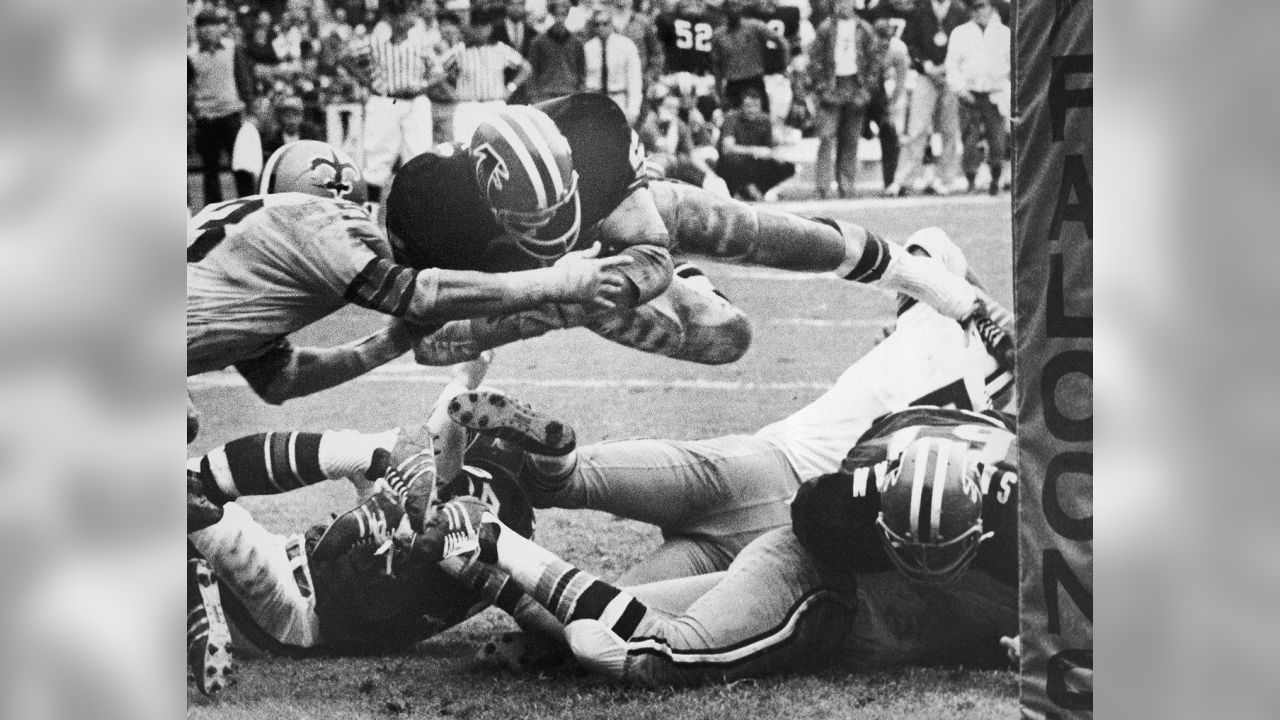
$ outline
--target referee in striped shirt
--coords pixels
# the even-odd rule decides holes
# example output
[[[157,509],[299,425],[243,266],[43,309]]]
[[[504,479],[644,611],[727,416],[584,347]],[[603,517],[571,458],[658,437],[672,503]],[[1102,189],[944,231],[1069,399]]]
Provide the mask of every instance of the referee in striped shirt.
[[[391,30],[390,38],[367,37],[352,49],[351,57],[356,75],[361,78],[368,92],[362,139],[362,163],[370,201],[381,202],[382,187],[388,183],[397,160],[405,161],[430,149],[432,145],[432,109],[426,91],[441,70],[434,49],[426,40],[409,32],[415,22],[415,0],[385,0],[383,4]]]
[[[500,8],[479,10],[473,13],[472,38],[462,51],[451,56],[449,64],[456,63],[458,105],[454,120],[454,141],[464,144],[469,143],[474,130],[493,108],[504,106],[509,98],[529,77],[532,72],[530,64],[515,49],[493,37],[495,25],[503,20],[505,13]],[[505,76],[507,69],[516,71],[514,78],[508,82]]]

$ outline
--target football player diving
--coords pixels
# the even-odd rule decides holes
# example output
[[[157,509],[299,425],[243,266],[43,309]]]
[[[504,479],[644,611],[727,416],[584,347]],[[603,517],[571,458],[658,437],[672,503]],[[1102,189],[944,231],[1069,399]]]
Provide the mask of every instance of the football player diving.
[[[207,206],[189,221],[187,247],[187,376],[234,366],[259,396],[274,404],[332,387],[406,353],[416,339],[451,320],[530,309],[549,302],[579,303],[604,309],[629,302],[629,289],[619,270],[634,260],[630,257],[597,258],[593,249],[562,255],[553,266],[490,272],[432,266],[407,266],[398,262],[387,239],[362,206],[365,188],[359,171],[343,151],[317,141],[297,141],[280,148],[263,169],[262,194]],[[386,327],[365,338],[332,348],[293,347],[286,337],[352,303],[388,315]]]
[[[616,270],[626,278],[617,307],[548,300],[533,310],[495,313],[452,322],[418,342],[414,353],[421,364],[444,365],[472,358],[481,351],[562,328],[582,326],[621,344],[679,359],[711,364],[733,362],[749,348],[752,330],[745,315],[725,299],[695,267],[674,268],[672,254],[694,254],[791,270],[826,272],[921,300],[953,320],[987,315],[981,292],[928,258],[915,257],[856,224],[826,219],[810,220],[717,197],[694,186],[647,178],[640,144],[617,105],[599,94],[584,93],[495,111],[476,130],[469,145],[447,154],[425,153],[406,163],[394,178],[384,206],[386,228],[396,262],[406,266],[494,272],[542,267],[572,250],[600,245],[604,256],[630,257],[634,261]]]
[[[449,408],[454,420],[526,450],[518,478],[537,506],[590,507],[654,523],[663,530],[663,546],[616,583],[605,583],[505,527],[481,505],[466,498],[448,503],[426,524],[431,547],[454,548],[441,565],[451,572],[491,574],[490,588],[517,584],[538,605],[520,604],[515,618],[527,632],[564,643],[582,665],[617,681],[654,686],[718,682],[840,664],[861,670],[924,662],[1003,663],[1002,637],[1017,635],[1017,476],[1012,420],[993,408],[993,393],[1009,386],[1011,370],[986,351],[977,333],[917,304],[902,312],[895,332],[847,370],[831,390],[802,410],[751,435],[690,442],[654,440],[611,442],[577,449],[566,425],[494,392],[463,393]],[[949,254],[952,269],[964,260],[939,230],[912,239],[928,252]]]

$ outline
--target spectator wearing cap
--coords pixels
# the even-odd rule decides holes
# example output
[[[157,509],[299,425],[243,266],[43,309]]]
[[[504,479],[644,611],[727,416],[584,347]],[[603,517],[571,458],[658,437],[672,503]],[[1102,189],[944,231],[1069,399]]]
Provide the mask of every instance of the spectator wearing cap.
[[[458,74],[457,93],[459,100],[454,120],[454,140],[460,143],[468,143],[472,134],[487,112],[495,107],[504,106],[509,98],[528,78],[531,73],[529,63],[510,46],[493,38],[495,27],[505,15],[504,9],[481,9],[472,13],[473,23],[471,37],[464,49],[455,56]],[[514,78],[507,80],[507,69],[515,70]]]
[[[840,197],[852,197],[855,191],[858,143],[863,127],[866,109],[879,78],[873,53],[874,31],[870,25],[855,15],[854,0],[836,0],[834,14],[822,22],[811,47],[809,71],[817,102],[815,126],[820,140],[815,170],[816,190],[819,197],[829,197],[833,183],[837,185]]]
[[[920,0],[907,16],[902,38],[910,54],[912,68],[918,73],[909,102],[908,121],[898,171],[894,182],[885,192],[889,195],[898,195],[915,185],[922,170],[925,149],[935,131],[942,135],[942,151],[937,164],[938,176],[931,186],[940,195],[947,195],[957,186],[959,171],[959,148],[960,134],[957,96],[946,80],[946,61],[951,31],[968,20],[967,12],[961,7],[961,0]]]
[[[195,21],[197,42],[188,52],[187,79],[188,114],[194,119],[193,143],[202,163],[204,199],[206,204],[220,202],[223,198],[221,183],[222,156],[232,153],[246,110],[254,101],[254,77],[251,63],[240,47],[226,37],[227,21],[224,14],[218,10],[206,9],[199,13]],[[251,173],[241,172],[234,175],[238,197],[253,194],[255,179]]]
[[[586,61],[584,87],[585,91],[606,94],[620,106],[629,122],[633,125],[639,120],[643,95],[643,76],[638,50],[631,40],[615,31],[610,14],[607,10],[598,10],[591,18],[590,26],[592,35],[584,44],[584,52]]]
[[[440,71],[434,45],[429,44],[423,35],[411,36],[409,31],[419,19],[413,0],[387,0],[384,5],[391,34],[383,39],[371,33],[353,42],[349,62],[369,94],[366,104],[362,140],[363,156],[362,161],[370,202],[380,202],[382,189],[389,181],[397,161],[405,161],[430,149],[432,142],[432,109],[426,90]]]
[[[324,140],[324,133],[318,126],[304,120],[304,104],[297,96],[285,96],[276,101],[274,108],[274,128],[263,137],[262,144],[264,162],[277,150],[285,144],[299,140]]]
[[[951,32],[946,63],[946,80],[958,98],[964,150],[962,164],[970,192],[974,190],[976,175],[982,161],[981,140],[985,137],[991,180],[988,190],[991,195],[998,194],[1007,139],[1006,127],[1009,102],[1011,33],[997,13],[990,0],[967,0],[971,20],[957,27]]]
[[[585,76],[585,55],[582,41],[569,31],[565,23],[569,12],[569,0],[552,0],[547,7],[553,22],[544,32],[533,40],[528,57],[532,70],[529,86],[530,101],[535,103],[552,98],[575,93],[582,90]]]
[[[769,110],[764,79],[766,59],[770,43],[781,43],[787,55],[786,42],[782,35],[771,30],[759,19],[742,17],[746,0],[724,0],[724,24],[716,29],[711,40],[712,71],[716,78],[719,94],[727,110],[738,107],[743,91],[748,88],[755,89],[764,103],[765,111]]]
[[[724,180],[733,196],[747,200],[760,200],[772,189],[795,174],[795,163],[774,159],[774,149],[779,143],[771,115],[763,109],[761,94],[752,87],[743,91],[741,107],[727,112],[721,126],[721,149],[716,171]]]

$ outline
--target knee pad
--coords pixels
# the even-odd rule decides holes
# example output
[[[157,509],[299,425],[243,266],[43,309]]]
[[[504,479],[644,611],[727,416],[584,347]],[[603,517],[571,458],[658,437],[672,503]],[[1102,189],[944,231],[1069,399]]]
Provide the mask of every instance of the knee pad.
[[[741,358],[749,348],[753,337],[752,327],[747,316],[735,307],[725,303],[733,312],[709,324],[698,322],[686,324],[684,338],[677,358],[710,365],[717,365],[731,363]]]

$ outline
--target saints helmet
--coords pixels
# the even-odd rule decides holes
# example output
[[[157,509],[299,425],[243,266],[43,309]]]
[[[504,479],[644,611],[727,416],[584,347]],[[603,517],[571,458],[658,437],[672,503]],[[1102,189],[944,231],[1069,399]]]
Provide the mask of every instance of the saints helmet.
[[[264,166],[259,193],[264,194],[295,192],[346,200],[359,204],[364,203],[367,195],[365,182],[361,171],[345,151],[323,142],[314,140],[300,140],[285,144],[273,153]]]
[[[887,472],[885,489],[881,493],[882,510],[877,521],[887,553],[898,569],[911,580],[930,583],[945,583],[959,578],[976,556],[979,544],[993,533],[983,533],[981,493],[979,483],[981,465],[969,451],[967,444],[953,439],[924,437],[911,442]]]
[[[474,172],[481,193],[501,228],[509,233],[522,250],[542,260],[555,260],[569,250],[577,239],[581,223],[577,173],[573,166],[569,142],[546,113],[528,106],[509,106],[495,111],[479,124],[472,137],[468,151],[474,163]]]

